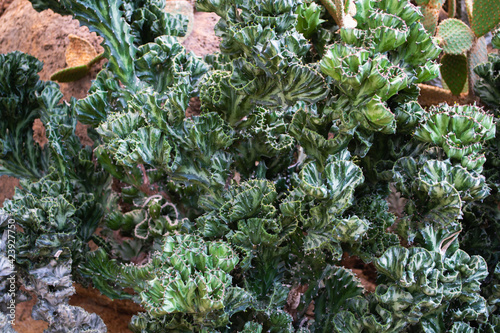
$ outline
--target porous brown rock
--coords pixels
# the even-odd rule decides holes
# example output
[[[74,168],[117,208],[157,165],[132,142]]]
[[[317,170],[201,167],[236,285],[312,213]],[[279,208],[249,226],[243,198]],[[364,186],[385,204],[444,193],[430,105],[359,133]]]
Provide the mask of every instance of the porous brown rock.
[[[0,15],[1,17],[3,13],[12,2],[14,0],[0,0]]]
[[[21,51],[32,55],[44,62],[44,69],[39,73],[41,80],[48,80],[53,73],[66,67],[65,52],[69,43],[68,34],[74,34],[89,41],[100,54],[103,50],[100,44],[103,40],[95,34],[90,32],[87,27],[81,27],[78,21],[73,19],[69,16],[62,16],[50,10],[37,13],[28,0],[14,0],[0,18],[0,53],[8,53],[14,51]],[[102,63],[93,68],[87,76],[80,80],[73,82],[60,84],[64,99],[69,100],[72,96],[79,99],[85,97],[93,79],[101,68]]]

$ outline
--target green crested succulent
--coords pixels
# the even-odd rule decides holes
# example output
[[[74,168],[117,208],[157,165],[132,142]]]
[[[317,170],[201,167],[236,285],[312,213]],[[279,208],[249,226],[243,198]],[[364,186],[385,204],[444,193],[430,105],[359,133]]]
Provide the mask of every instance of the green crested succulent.
[[[309,38],[312,34],[312,33],[316,31],[318,27],[321,23],[325,22],[325,20],[320,19],[321,9],[322,8],[313,2],[309,4],[304,3],[297,8],[297,23],[296,28],[299,32],[303,34],[305,38]]]
[[[0,67],[5,68],[0,94],[4,102],[5,112],[2,122],[6,152],[0,158],[4,173],[20,177],[22,188],[17,189],[13,199],[5,202],[1,214],[9,214],[15,222],[16,229],[15,264],[17,276],[26,283],[25,287],[35,292],[38,300],[32,311],[33,316],[49,323],[48,332],[58,332],[70,328],[75,329],[92,328],[100,332],[106,331],[106,327],[97,315],[90,315],[80,308],[68,306],[69,297],[74,291],[72,285],[72,275],[79,279],[78,266],[84,260],[90,239],[98,241],[94,233],[101,222],[109,199],[110,176],[93,163],[92,147],[83,147],[76,133],[75,102],[59,104],[62,94],[55,83],[41,81],[36,73],[41,70],[41,63],[31,56],[17,52],[0,56]],[[49,141],[43,148],[33,142],[33,121],[39,117],[46,130],[46,135]],[[58,292],[59,283],[65,291]],[[68,322],[62,318],[74,318]]]
[[[363,174],[361,169],[349,160],[349,154],[344,151],[334,156],[328,161],[323,170],[314,162],[306,163],[300,173],[294,175],[293,183],[295,188],[281,205],[280,208],[284,216],[297,216],[303,230],[307,230],[307,236],[302,240],[305,252],[326,248],[330,248],[333,254],[337,256],[341,254],[338,244],[342,242],[349,243],[358,241],[367,230],[369,222],[361,219],[354,215],[346,218],[341,217],[342,213],[351,206],[355,188],[363,182]]]
[[[90,250],[87,243],[91,240],[99,241],[94,234],[104,214],[104,201],[99,202],[97,196],[73,185],[71,190],[65,188],[65,182],[52,174],[35,183],[21,181],[23,189],[17,189],[14,198],[5,202],[3,211],[10,214],[22,231],[16,234],[16,266],[19,277],[25,281],[30,281],[26,288],[35,292],[38,300],[31,314],[39,320],[46,320],[49,324],[49,332],[58,332],[65,327],[96,327],[96,332],[105,332],[106,328],[101,319],[95,315],[90,316],[82,309],[68,305],[69,296],[74,293],[72,277],[79,278],[79,264],[86,260],[86,254]],[[65,317],[74,317],[75,321],[71,323],[64,320]],[[79,194],[74,195],[73,191]],[[87,322],[89,319],[92,325]]]
[[[492,38],[491,42],[493,47],[498,48],[496,49],[500,48],[500,29],[496,29],[496,30],[492,32]]]
[[[304,296],[306,305],[315,304],[315,317],[308,329],[302,332],[314,332],[324,330],[335,331],[334,320],[338,312],[342,311],[349,299],[362,296],[363,290],[359,279],[349,270],[342,267],[334,266],[327,266],[323,271],[320,277],[314,285],[310,286]],[[342,329],[338,332],[344,332]],[[297,332],[301,332],[299,329]]]
[[[491,195],[481,202],[475,202],[468,205],[464,215],[464,233],[461,238],[461,243],[469,253],[476,254],[483,256],[487,262],[490,274],[486,280],[482,289],[482,295],[487,299],[490,312],[490,317],[487,323],[482,324],[479,328],[487,332],[494,332],[500,328],[498,301],[499,274],[498,256],[499,240],[498,236],[500,211],[498,204],[500,197],[500,176],[499,172],[500,158],[500,140],[490,140],[485,148],[486,162],[483,167],[487,183],[491,189]],[[480,79],[476,82],[475,89],[477,95],[498,120],[499,104],[495,96],[500,91],[499,86],[498,71],[499,57],[493,53],[488,56],[489,61],[476,67],[475,71]],[[496,45],[494,36],[492,43]],[[496,125],[498,131],[498,121]]]
[[[467,325],[461,321],[473,321],[486,322],[488,315],[485,299],[479,293],[481,281],[487,276],[486,266],[482,258],[478,256],[470,256],[460,249],[446,255],[439,248],[429,249],[418,247],[408,249],[399,246],[388,249],[375,263],[377,269],[384,277],[386,282],[378,285],[376,291],[366,299],[360,296],[346,300],[346,308],[335,315],[333,322],[337,332],[388,332],[403,331],[413,324],[417,324],[421,330],[425,331],[437,327],[448,327],[462,324]]]
[[[205,243],[201,238],[191,235],[168,236],[163,243],[162,252],[152,257],[150,262],[144,266],[138,267],[130,265],[123,267],[123,278],[138,292],[143,306],[152,316],[159,317],[163,315],[175,313],[188,313],[192,314],[196,323],[202,324],[205,317],[215,311],[224,309],[225,298],[229,293],[232,278],[229,274],[235,267],[239,261],[233,250],[226,244],[219,242],[211,242]]]
[[[218,58],[217,67],[204,78],[200,85],[200,97],[203,109],[217,112],[225,120],[233,126],[252,114],[259,106],[271,110],[289,107],[300,101],[311,103],[324,99],[328,92],[325,80],[316,67],[304,63],[302,59],[307,55],[310,46],[304,36],[295,30],[297,3],[289,0],[245,2],[240,5],[241,13],[236,14],[229,0],[216,9],[215,1],[206,0],[197,2],[197,8],[202,11],[213,10],[222,17],[216,25],[216,34],[221,36],[221,54]],[[239,17],[245,18],[243,23]]]
[[[0,173],[16,177],[36,179],[41,177],[47,170],[47,161],[49,153],[47,147],[42,147],[34,141],[33,123],[35,119],[40,118],[40,100],[36,97],[45,90],[58,86],[54,83],[40,81],[37,73],[42,69],[42,62],[31,56],[17,52],[0,55],[0,62],[2,69],[0,76],[0,109],[2,121],[0,127]]]
[[[389,231],[392,227],[396,225],[396,215],[389,211],[389,204],[387,199],[387,194],[378,193],[376,194],[365,195],[358,198],[354,198],[353,204],[348,213],[353,214],[369,222],[368,228],[360,241],[349,243],[349,252],[359,256],[364,262],[368,263],[372,262],[383,254],[389,247],[399,245],[400,241],[397,234]]]
[[[480,97],[481,101],[488,105],[492,109],[497,111],[497,115],[500,108],[500,55],[493,53],[488,56],[488,62],[481,64],[474,68],[475,73],[479,76],[479,79],[474,87],[476,94]]]
[[[171,328],[197,331],[224,326],[229,322],[230,315],[236,310],[228,306],[232,304],[239,304],[239,310],[243,310],[251,304],[251,296],[240,288],[233,286],[231,272],[237,265],[239,261],[237,254],[227,243],[220,241],[204,241],[201,237],[193,235],[175,235],[165,237],[159,251],[152,255],[151,259],[144,265],[134,265],[130,264],[119,266],[108,258],[92,257],[98,261],[106,259],[113,274],[109,276],[119,283],[123,287],[132,288],[137,294],[137,298],[147,312],[139,314],[132,319],[131,329],[135,332],[156,332],[165,329]]]
[[[485,160],[484,149],[488,143],[495,135],[495,129],[492,116],[485,113],[479,108],[474,106],[459,106],[451,107],[444,105],[436,108],[431,108],[415,133],[413,146],[414,152],[398,159],[393,168],[393,173],[397,188],[405,198],[411,198],[405,208],[405,214],[398,226],[400,233],[412,241],[421,239],[422,235],[418,230],[424,225],[431,225],[445,234],[451,235],[462,230],[462,225],[458,222],[463,216],[463,212],[467,203],[482,200],[490,194],[491,190],[482,172]],[[428,142],[424,146],[417,142]]]
[[[297,111],[292,122],[291,132],[303,147],[307,155],[334,154],[349,144],[353,137],[363,155],[368,151],[375,132],[395,133],[397,121],[394,108],[400,103],[388,103],[397,97],[408,102],[415,99],[416,84],[436,77],[438,73],[437,64],[433,61],[438,55],[440,50],[419,22],[421,15],[413,5],[405,1],[384,0],[380,2],[360,1],[355,3],[357,10],[354,19],[358,22],[355,27],[341,27],[340,32],[340,40],[335,41],[324,55],[320,62],[321,71],[330,78],[330,85],[333,95],[325,104],[320,106],[312,112]]]
[[[431,109],[420,127],[415,132],[415,137],[424,142],[429,142],[442,148],[448,157],[453,160],[460,160],[462,166],[470,170],[481,172],[485,160],[485,156],[481,154],[483,146],[483,142],[494,138],[496,130],[492,115],[486,113],[474,106],[462,106],[454,107],[442,106]]]

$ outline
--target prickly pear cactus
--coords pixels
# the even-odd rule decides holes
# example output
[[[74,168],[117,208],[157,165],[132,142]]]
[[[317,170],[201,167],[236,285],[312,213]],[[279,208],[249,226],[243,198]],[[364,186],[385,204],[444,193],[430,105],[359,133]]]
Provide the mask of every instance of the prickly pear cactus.
[[[470,28],[465,22],[454,18],[456,7],[455,0],[448,1],[448,18],[444,20],[437,26],[440,11],[445,1],[437,0],[418,0],[417,2],[424,16],[422,23],[430,33],[436,32],[436,36],[446,55],[462,55],[466,57],[465,63],[462,57],[455,57],[447,56],[442,58],[441,74],[443,81],[443,87],[450,89],[453,94],[458,96],[463,90],[473,96],[471,87],[475,85],[477,78],[474,72],[474,67],[481,63],[486,61],[486,45],[482,37],[500,23],[500,0],[465,0],[468,21],[470,22]],[[467,80],[463,80],[465,72]],[[496,43],[495,37],[492,44]],[[465,82],[469,83],[468,88]]]
[[[466,24],[461,21],[457,19],[447,19],[442,22],[437,29],[436,35],[443,49],[444,53],[449,54],[456,54],[454,55],[462,54],[470,50],[472,46],[475,37],[474,34]]]
[[[419,0],[415,2],[420,6],[423,17],[422,23],[427,31],[431,34],[435,33],[439,18],[439,13],[445,1],[446,0]]]
[[[449,54],[445,54],[441,60],[441,67],[440,69],[443,80],[454,95],[458,95],[462,92],[466,82],[467,82],[468,69],[467,66],[467,57],[461,54],[457,55]]]
[[[471,27],[477,37],[481,37],[497,26],[500,21],[500,1],[496,0],[474,0],[473,5],[472,15],[471,22]]]

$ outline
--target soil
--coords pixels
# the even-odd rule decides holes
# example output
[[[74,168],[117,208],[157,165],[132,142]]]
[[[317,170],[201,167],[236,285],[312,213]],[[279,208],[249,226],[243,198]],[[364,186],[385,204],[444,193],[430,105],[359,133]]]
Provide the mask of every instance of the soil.
[[[368,264],[363,262],[359,257],[355,256],[351,256],[350,257],[348,253],[344,253],[342,260],[342,265],[343,267],[351,269],[356,276],[360,281],[361,284],[366,291],[367,292],[374,292],[376,288],[376,284],[377,272],[375,266],[371,263]]]
[[[219,37],[215,36],[214,31],[215,24],[218,22],[219,17],[215,13],[195,12],[194,15],[194,28],[192,32],[183,43],[183,44],[188,50],[201,57],[219,51],[219,47],[220,41]]]

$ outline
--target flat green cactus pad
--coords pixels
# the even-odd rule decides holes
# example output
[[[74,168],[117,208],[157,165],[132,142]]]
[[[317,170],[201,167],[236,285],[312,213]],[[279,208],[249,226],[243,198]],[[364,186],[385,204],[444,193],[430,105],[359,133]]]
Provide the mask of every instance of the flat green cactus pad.
[[[422,6],[421,9],[422,15],[423,13],[422,23],[427,32],[432,35],[435,33],[436,27],[438,23],[439,17],[439,8],[437,8],[430,6]]]
[[[60,70],[54,73],[50,78],[53,81],[57,81],[61,83],[76,81],[86,76],[89,72],[89,68],[85,65],[81,65],[79,66],[71,67]]]
[[[436,37],[440,40],[440,43],[443,48],[443,52],[448,54],[452,54],[456,55],[465,53],[471,48],[475,37],[474,34],[471,30],[466,24],[461,21],[457,19],[446,19],[440,23],[437,29]]]
[[[454,95],[458,95],[461,93],[464,86],[467,80],[467,59],[465,55],[459,55],[445,54],[441,60],[441,68],[440,68],[442,77],[446,84]]]
[[[474,0],[473,5],[472,17],[471,22],[471,27],[473,31],[477,37],[481,37],[491,30],[500,23],[500,0]]]
[[[61,83],[71,82],[76,81],[84,77],[89,73],[92,66],[96,63],[104,58],[104,53],[101,53],[89,61],[88,63],[76,66],[69,67],[58,71],[53,74],[50,78],[53,81],[57,81]]]

